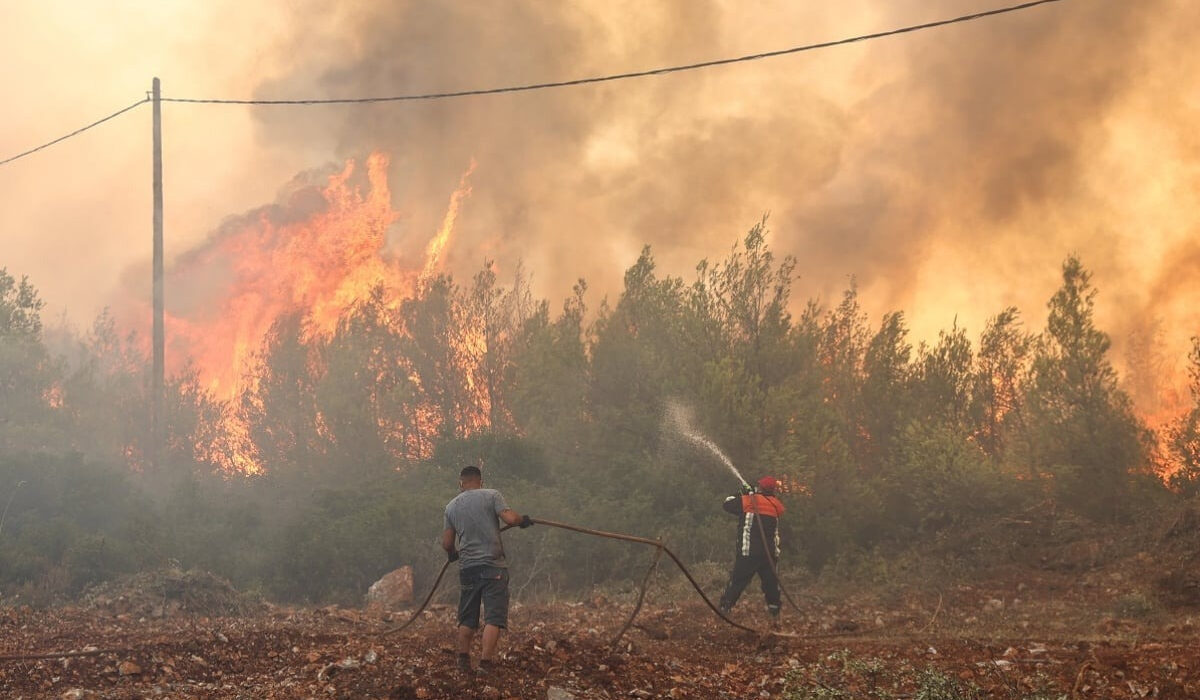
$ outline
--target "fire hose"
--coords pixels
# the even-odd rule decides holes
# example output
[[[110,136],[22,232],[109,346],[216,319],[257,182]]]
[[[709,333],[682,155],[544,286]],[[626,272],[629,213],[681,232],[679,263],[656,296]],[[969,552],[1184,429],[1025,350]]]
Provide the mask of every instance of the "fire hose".
[[[778,586],[783,595],[796,610],[802,612],[802,610],[792,597],[790,593],[785,587],[779,574],[777,558],[774,553],[774,547],[770,547],[765,533],[765,527],[760,516],[755,519],[763,546],[765,555],[770,565]],[[754,506],[754,510],[750,511],[754,515],[759,515],[757,511],[757,506]],[[779,525],[777,519],[776,528],[778,529]]]
[[[771,630],[759,630],[739,623],[729,618],[709,599],[695,579],[675,553],[659,540],[620,533],[602,531],[539,518],[529,518],[537,524],[604,538],[650,545],[656,548],[655,565],[660,554],[664,553],[674,562],[709,608],[723,621],[739,629],[763,636],[794,637],[799,635]],[[446,561],[443,565],[425,599],[407,621],[395,627],[376,633],[378,637],[387,636],[404,630],[419,618],[432,599],[450,563]],[[613,641],[616,642],[633,621],[633,616]],[[642,597],[639,596],[638,604],[634,611],[634,617],[640,609]],[[508,529],[513,526],[505,526],[501,531]]]
[[[739,623],[729,618],[710,600],[692,575],[675,553],[660,540],[619,533],[607,532],[549,520],[530,517],[534,523],[594,536],[649,545],[656,548],[654,560],[643,581],[637,603],[629,619],[612,641],[614,645],[632,624],[641,607],[649,577],[662,554],[666,553],[677,566],[708,607],[723,621],[736,628],[762,636],[794,638],[800,635],[772,630],[759,630]],[[383,637],[403,631],[419,618],[428,606],[439,587],[451,562],[445,561],[424,600],[407,621],[397,626],[369,635]],[[97,649],[82,651],[58,652],[0,656],[0,662],[15,660],[44,659],[99,655],[133,651],[132,647],[117,649]],[[847,635],[842,634],[806,635],[809,639]],[[767,543],[765,533],[759,519],[759,531],[765,547]],[[798,607],[781,583],[781,589],[793,606]],[[769,557],[778,578],[775,560]],[[514,526],[506,525],[500,531],[507,530]]]

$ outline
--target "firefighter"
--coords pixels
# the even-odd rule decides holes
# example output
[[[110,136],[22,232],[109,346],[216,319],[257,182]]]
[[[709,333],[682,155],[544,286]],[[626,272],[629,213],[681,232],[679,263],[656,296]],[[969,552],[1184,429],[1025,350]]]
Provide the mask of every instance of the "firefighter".
[[[776,569],[780,548],[778,522],[785,509],[783,504],[775,494],[779,482],[774,477],[764,476],[758,482],[757,489],[745,488],[743,492],[726,498],[722,509],[739,517],[736,556],[728,584],[720,600],[720,610],[726,614],[730,612],[743,591],[755,574],[759,576],[761,586],[773,625],[778,623],[781,606],[780,589]]]

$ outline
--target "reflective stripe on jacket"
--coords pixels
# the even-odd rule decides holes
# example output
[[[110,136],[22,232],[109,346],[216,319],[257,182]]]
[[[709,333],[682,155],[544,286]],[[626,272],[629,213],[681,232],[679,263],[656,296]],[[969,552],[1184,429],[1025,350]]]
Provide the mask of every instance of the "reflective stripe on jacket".
[[[755,493],[728,497],[722,506],[725,510],[740,517],[738,551],[739,556],[761,556],[764,552],[763,541],[765,535],[765,540],[773,545],[773,558],[777,559],[780,553],[780,541],[778,525],[778,518],[786,511],[783,504],[776,496],[760,493]]]

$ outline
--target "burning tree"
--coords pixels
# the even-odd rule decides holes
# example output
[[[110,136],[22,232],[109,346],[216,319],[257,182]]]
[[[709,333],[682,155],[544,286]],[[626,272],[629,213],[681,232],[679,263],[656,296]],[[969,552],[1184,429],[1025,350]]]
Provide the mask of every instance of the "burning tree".
[[[1189,388],[1192,400],[1192,407],[1167,430],[1167,447],[1172,459],[1173,472],[1169,478],[1172,485],[1188,495],[1195,495],[1200,492],[1200,337],[1192,339],[1188,373],[1190,380]]]

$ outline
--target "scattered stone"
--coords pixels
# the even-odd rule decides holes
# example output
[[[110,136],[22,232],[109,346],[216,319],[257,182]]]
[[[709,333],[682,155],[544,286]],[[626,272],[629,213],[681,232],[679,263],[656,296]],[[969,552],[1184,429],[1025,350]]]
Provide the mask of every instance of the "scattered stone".
[[[574,700],[577,696],[569,691],[559,687],[551,686],[547,690],[547,700]]]
[[[142,668],[137,664],[131,661],[122,661],[118,667],[118,673],[122,676],[127,676],[140,675],[142,672]]]
[[[1002,600],[993,598],[988,600],[983,607],[984,612],[996,612],[1004,609],[1004,604]]]
[[[263,611],[265,607],[259,602],[248,599],[236,590],[227,580],[206,571],[196,570],[184,571],[174,567],[165,569],[135,574],[93,586],[84,593],[84,604],[87,608],[106,612],[119,619],[162,618],[180,614],[208,616],[231,615],[247,615]]]
[[[343,621],[355,623],[361,621],[361,617],[358,611],[338,608],[334,611],[333,616]]]
[[[665,628],[651,623],[641,624],[643,623],[634,623],[633,626],[643,632],[652,639],[661,641],[669,638],[669,633]]]

